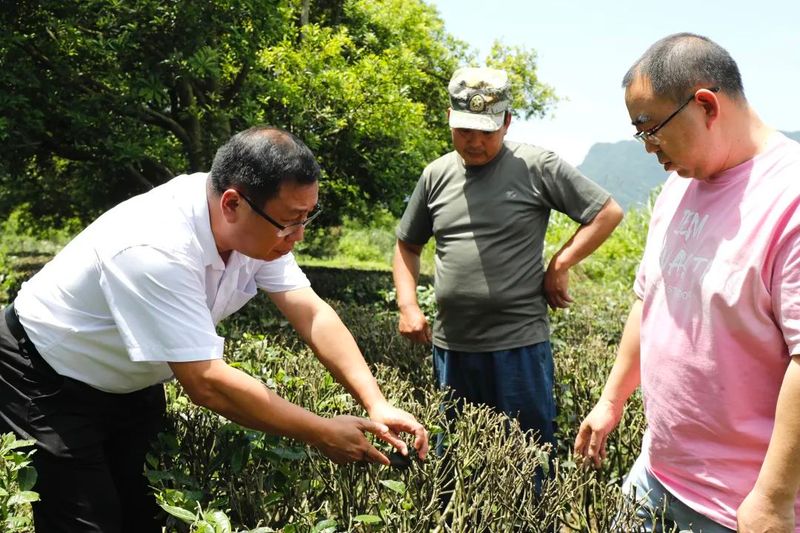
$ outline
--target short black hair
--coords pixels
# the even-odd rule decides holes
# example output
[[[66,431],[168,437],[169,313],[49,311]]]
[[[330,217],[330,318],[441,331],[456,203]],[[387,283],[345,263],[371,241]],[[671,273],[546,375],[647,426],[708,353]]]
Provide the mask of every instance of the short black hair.
[[[685,99],[689,91],[702,84],[706,88],[719,87],[720,91],[735,99],[745,100],[743,84],[737,64],[725,49],[707,37],[685,32],[670,35],[661,39],[652,45],[648,49],[633,65],[624,76],[622,83],[623,88],[628,88],[638,76],[649,81],[655,95],[668,98],[677,103]]]
[[[239,190],[261,206],[277,194],[282,184],[290,182],[302,185],[309,185],[319,181],[321,174],[320,168],[312,152],[302,141],[292,134],[279,128],[268,126],[255,126],[236,134],[217,150],[210,172],[210,179],[215,193],[220,195],[230,188]]]

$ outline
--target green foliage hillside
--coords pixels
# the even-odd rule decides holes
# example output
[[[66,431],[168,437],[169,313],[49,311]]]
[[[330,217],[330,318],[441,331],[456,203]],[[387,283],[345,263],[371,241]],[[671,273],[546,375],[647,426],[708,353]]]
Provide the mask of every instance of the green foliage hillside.
[[[447,80],[457,65],[474,61],[464,44],[447,34],[436,10],[421,0],[218,0],[201,2],[148,0],[13,1],[0,10],[0,156],[0,217],[6,217],[15,206],[27,201],[36,215],[80,216],[85,221],[114,204],[184,172],[207,171],[217,147],[233,133],[263,122],[293,131],[315,151],[326,175],[322,196],[327,220],[337,222],[345,215],[365,219],[372,208],[386,207],[396,215],[424,164],[444,152],[450,135],[445,120]],[[516,112],[528,117],[543,115],[555,101],[552,89],[536,78],[536,52],[496,45],[486,61],[508,68],[518,85]]]

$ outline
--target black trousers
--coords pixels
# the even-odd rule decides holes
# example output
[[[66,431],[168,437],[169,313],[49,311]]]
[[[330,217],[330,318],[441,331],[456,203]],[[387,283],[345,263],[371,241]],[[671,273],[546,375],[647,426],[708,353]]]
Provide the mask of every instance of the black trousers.
[[[39,493],[41,501],[32,504],[36,533],[161,533],[161,525],[156,517],[159,511],[143,473],[144,461],[151,442],[163,426],[165,407],[164,386],[158,385],[128,394],[106,393],[79,381],[59,375],[44,360],[33,345],[19,322],[12,304],[4,312],[4,320],[0,320],[0,433],[12,431],[20,437],[36,439],[32,461],[38,475],[34,490]]]

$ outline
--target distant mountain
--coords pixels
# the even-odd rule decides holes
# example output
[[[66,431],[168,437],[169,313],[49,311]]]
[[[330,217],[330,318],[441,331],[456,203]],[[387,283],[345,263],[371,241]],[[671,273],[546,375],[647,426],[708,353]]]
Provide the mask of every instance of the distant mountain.
[[[796,141],[800,142],[800,131],[792,132],[785,132],[785,131],[781,133],[783,133],[788,137]]]
[[[577,168],[587,176],[610,192],[614,197],[626,210],[633,206],[646,203],[652,190],[663,183],[668,175],[657,161],[654,155],[647,153],[639,142],[632,140],[613,143],[596,143],[591,147],[584,160]],[[800,143],[800,131],[783,133]]]
[[[652,189],[663,183],[668,175],[653,155],[646,152],[642,144],[634,140],[611,143],[596,143],[589,150],[582,164],[577,167],[582,173],[609,191],[612,195],[626,210],[638,203],[642,204],[646,202]]]

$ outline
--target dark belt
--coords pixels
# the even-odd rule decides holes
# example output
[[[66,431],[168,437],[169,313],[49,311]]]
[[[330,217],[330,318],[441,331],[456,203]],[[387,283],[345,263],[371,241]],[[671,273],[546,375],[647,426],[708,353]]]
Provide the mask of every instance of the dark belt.
[[[32,352],[38,355],[38,352],[33,344],[24,328],[19,320],[19,318],[12,302],[4,309],[4,317],[8,328],[13,337],[15,338],[23,350]]]

